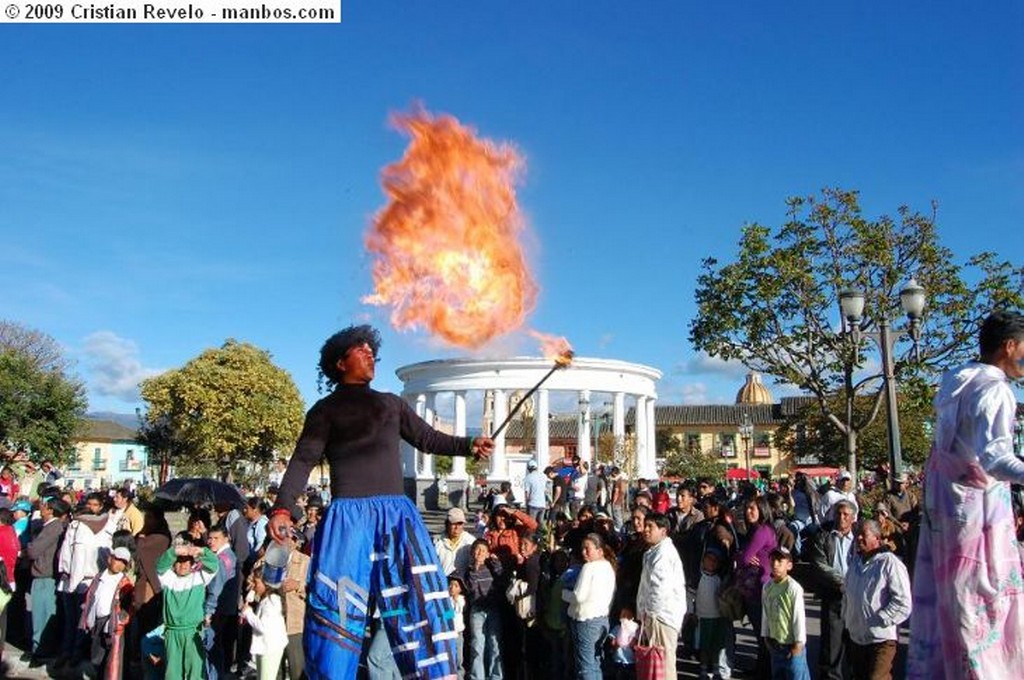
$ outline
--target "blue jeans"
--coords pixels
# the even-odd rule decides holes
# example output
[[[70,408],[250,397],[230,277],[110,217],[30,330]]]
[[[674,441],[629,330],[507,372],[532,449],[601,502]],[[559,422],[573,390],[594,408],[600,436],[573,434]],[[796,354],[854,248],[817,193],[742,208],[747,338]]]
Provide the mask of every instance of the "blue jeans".
[[[607,617],[599,617],[582,621],[570,620],[570,631],[573,648],[573,654],[576,664],[576,679],[581,680],[602,680],[601,660],[604,641],[608,634],[609,630]]]
[[[369,676],[375,680],[399,680],[401,676],[394,658],[384,627],[380,625],[372,636],[366,659]]]
[[[809,668],[807,662],[806,647],[797,655],[791,655],[788,647],[776,647],[769,644],[769,651],[771,662],[772,680],[810,680]]]
[[[497,609],[476,608],[471,611],[469,622],[469,627],[471,632],[469,656],[470,664],[469,680],[502,680],[502,670],[500,649],[501,629],[501,612]]]

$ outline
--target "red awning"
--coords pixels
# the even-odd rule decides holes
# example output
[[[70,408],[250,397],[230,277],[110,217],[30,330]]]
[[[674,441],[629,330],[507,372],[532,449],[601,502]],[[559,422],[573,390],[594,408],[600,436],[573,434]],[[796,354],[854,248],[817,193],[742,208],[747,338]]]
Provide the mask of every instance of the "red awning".
[[[756,479],[760,476],[756,471],[752,471],[740,468],[731,468],[726,471],[725,478],[728,480],[737,480]]]
[[[818,466],[816,467],[811,467],[797,468],[793,470],[793,474],[802,473],[810,477],[835,477],[838,473],[840,469],[833,467]]]

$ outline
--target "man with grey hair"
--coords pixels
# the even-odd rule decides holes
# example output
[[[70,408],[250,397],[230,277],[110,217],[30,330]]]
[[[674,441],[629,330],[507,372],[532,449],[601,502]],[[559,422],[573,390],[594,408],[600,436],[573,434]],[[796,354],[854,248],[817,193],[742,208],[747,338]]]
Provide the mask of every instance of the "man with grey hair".
[[[846,576],[854,547],[854,534],[853,529],[855,510],[853,504],[845,500],[839,500],[834,507],[834,521],[824,525],[807,547],[807,555],[817,591],[822,603],[821,630],[818,665],[820,678],[827,680],[844,680],[849,677],[849,662],[844,643],[845,626],[842,614],[842,605]]]
[[[856,533],[857,550],[847,570],[842,605],[842,614],[850,644],[849,657],[855,680],[890,677],[897,649],[898,625],[907,620],[911,612],[911,586],[908,572],[901,560],[882,542],[880,526],[875,520],[863,520]]]

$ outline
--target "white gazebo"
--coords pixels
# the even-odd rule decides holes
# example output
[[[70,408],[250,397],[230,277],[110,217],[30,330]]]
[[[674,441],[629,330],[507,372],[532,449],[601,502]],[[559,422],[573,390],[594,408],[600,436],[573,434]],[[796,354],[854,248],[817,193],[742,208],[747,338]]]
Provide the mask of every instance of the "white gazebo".
[[[591,461],[592,392],[612,394],[612,432],[618,438],[624,437],[627,397],[635,408],[637,471],[640,477],[653,478],[657,476],[655,460],[655,421],[656,383],[662,372],[647,366],[615,360],[575,357],[569,367],[557,370],[533,395],[536,449],[533,459],[542,467],[548,464],[550,457],[548,426],[551,392],[568,392],[577,395],[581,416],[577,432],[578,452],[582,460]],[[499,359],[477,359],[467,358],[426,361],[401,367],[395,372],[403,384],[402,396],[428,423],[448,416],[437,412],[439,394],[451,393],[453,434],[465,436],[467,429],[466,394],[473,391],[492,394],[493,400],[492,422],[495,426],[503,421],[512,407],[508,398],[513,392],[529,390],[549,372],[553,365],[552,360],[536,357],[512,357]],[[420,455],[410,446],[403,448],[403,472],[408,488],[416,488],[417,499],[422,498],[423,488],[435,482],[432,455]],[[510,466],[503,431],[495,440],[495,451],[490,460],[489,481],[518,481],[523,471],[518,464]],[[462,484],[468,479],[464,458],[456,457],[448,480]]]

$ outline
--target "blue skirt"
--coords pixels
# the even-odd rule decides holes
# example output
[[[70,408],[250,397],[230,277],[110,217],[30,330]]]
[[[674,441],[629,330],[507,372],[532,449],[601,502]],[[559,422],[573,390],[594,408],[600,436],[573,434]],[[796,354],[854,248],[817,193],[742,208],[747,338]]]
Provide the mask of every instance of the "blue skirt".
[[[456,677],[456,633],[454,629],[454,612],[447,588],[447,580],[417,508],[406,496],[377,496],[365,498],[342,498],[333,500],[319,524],[313,543],[304,632],[307,676],[312,680],[356,678],[361,657],[369,646],[366,634],[371,616],[379,616],[402,678],[436,679]]]

